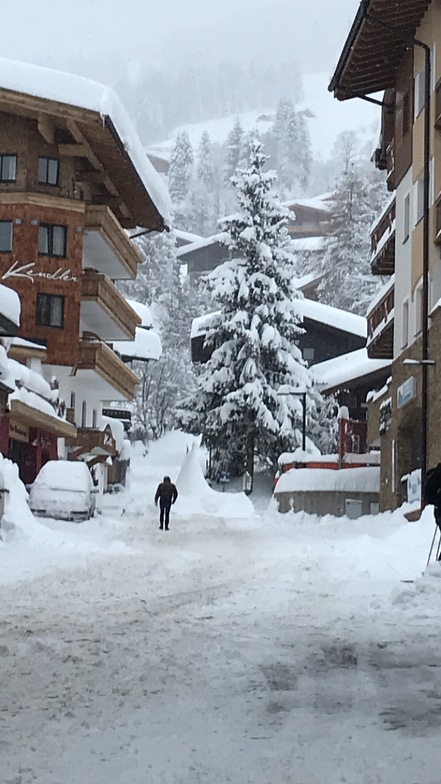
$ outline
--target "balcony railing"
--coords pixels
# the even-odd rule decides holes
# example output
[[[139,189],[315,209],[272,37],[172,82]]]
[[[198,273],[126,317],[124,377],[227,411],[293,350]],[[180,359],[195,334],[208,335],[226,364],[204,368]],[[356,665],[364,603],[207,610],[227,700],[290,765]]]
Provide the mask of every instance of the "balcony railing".
[[[78,428],[76,437],[67,441],[68,446],[74,447],[74,450],[70,453],[69,458],[74,460],[85,454],[109,456],[113,457],[117,455],[116,443],[109,426],[102,430],[95,428]]]
[[[371,269],[373,274],[378,275],[390,275],[394,273],[395,269],[395,258],[396,206],[395,199],[386,207],[383,213],[379,218],[371,233]]]
[[[90,268],[105,274],[110,278],[115,279],[135,278],[138,264],[143,260],[134,244],[130,240],[110,208],[104,205],[87,205],[85,215],[84,241],[83,248],[83,268]]]
[[[77,367],[77,371],[94,371],[117,393],[113,397],[111,389],[103,399],[110,400],[116,400],[121,399],[121,395],[130,401],[134,398],[135,386],[139,380],[138,376],[128,368],[109,346],[104,343],[96,341],[80,341],[79,360]]]
[[[81,318],[85,329],[97,335],[104,340],[120,340],[126,338],[134,340],[136,326],[140,323],[140,319],[108,277],[100,273],[85,272],[82,277],[82,289]]]
[[[394,281],[392,280],[385,289],[381,297],[375,301],[367,315],[368,327],[367,350],[369,358],[374,359],[393,359],[394,313]]]

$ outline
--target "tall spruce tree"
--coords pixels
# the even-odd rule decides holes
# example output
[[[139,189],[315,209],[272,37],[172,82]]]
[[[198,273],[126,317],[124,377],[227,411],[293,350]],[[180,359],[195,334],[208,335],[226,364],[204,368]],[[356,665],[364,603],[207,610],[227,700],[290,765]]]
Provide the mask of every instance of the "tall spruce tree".
[[[222,228],[228,235],[228,243],[234,258],[217,268],[209,277],[214,303],[219,309],[208,332],[207,340],[214,348],[211,358],[202,369],[197,381],[196,391],[185,401],[181,420],[185,427],[193,432],[202,432],[205,443],[214,448],[219,460],[240,471],[245,467],[252,473],[254,452],[275,464],[279,452],[295,447],[302,417],[301,401],[294,391],[311,389],[311,375],[303,360],[296,342],[301,331],[297,302],[299,295],[293,287],[292,257],[287,250],[287,213],[272,192],[274,174],[263,171],[266,158],[262,152],[260,141],[255,137],[250,140],[250,160],[248,169],[240,169],[232,181],[239,205],[240,212],[223,223]],[[290,394],[279,395],[282,386]]]
[[[364,316],[369,304],[377,291],[383,284],[382,279],[372,275],[370,268],[370,227],[373,220],[387,200],[387,194],[383,177],[375,173],[364,176],[358,161],[348,164],[347,169],[338,181],[331,204],[332,214],[332,230],[327,239],[321,269],[323,277],[318,290],[321,301]]]
[[[242,145],[244,133],[239,118],[236,118],[234,126],[227,136],[224,161],[224,173],[225,181],[229,184],[231,178],[235,173],[241,159]]]
[[[177,134],[174,148],[172,152],[168,174],[168,186],[170,195],[174,208],[174,223],[177,228],[187,229],[187,218],[188,206],[187,201],[193,176],[194,164],[194,152],[187,132],[185,130]]]

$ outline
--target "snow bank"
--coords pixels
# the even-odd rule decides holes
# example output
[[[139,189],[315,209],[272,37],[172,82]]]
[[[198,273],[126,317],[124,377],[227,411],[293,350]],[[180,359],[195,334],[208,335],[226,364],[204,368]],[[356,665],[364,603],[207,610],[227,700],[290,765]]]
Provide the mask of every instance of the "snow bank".
[[[28,506],[28,494],[24,485],[21,481],[19,477],[17,464],[5,458],[0,453],[0,484],[8,491],[5,495],[5,507],[4,516],[1,523],[2,535],[5,534],[4,538],[8,538],[11,532],[17,532],[29,536],[36,532],[39,526]]]
[[[179,497],[176,507],[180,515],[189,516],[196,514],[206,514],[229,518],[251,517],[255,515],[253,504],[245,494],[239,493],[218,492],[212,489],[205,480],[200,463],[198,448],[194,445],[185,458],[176,483],[179,493]]]

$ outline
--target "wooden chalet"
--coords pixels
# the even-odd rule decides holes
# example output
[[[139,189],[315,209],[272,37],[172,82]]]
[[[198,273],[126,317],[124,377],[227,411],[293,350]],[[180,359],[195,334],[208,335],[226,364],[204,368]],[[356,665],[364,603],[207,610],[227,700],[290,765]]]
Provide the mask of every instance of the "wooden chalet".
[[[18,292],[21,302],[20,336],[24,342],[12,350],[30,367],[35,360],[36,344],[43,349],[42,366],[46,380],[56,379],[67,409],[70,433],[57,433],[57,455],[67,457],[105,461],[112,453],[111,440],[103,438],[100,426],[104,401],[132,400],[138,378],[112,350],[113,341],[133,340],[140,319],[116,288],[115,280],[135,278],[141,258],[126,230],[142,227],[152,231],[164,231],[168,217],[168,204],[164,186],[148,160],[126,113],[112,90],[78,77],[28,65],[0,60],[0,282]]]

